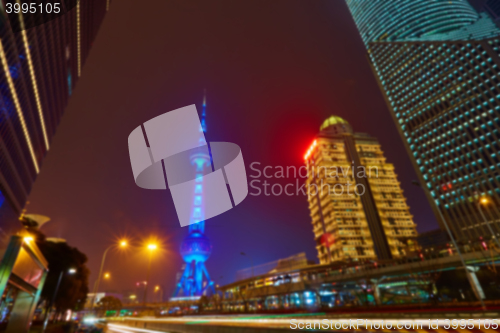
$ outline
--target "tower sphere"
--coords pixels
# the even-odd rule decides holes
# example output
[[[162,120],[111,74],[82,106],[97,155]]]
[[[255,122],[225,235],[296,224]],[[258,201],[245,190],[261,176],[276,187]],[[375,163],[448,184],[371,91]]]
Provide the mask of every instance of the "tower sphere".
[[[185,237],[181,245],[180,251],[181,255],[186,263],[197,262],[204,262],[208,259],[210,255],[212,250],[212,246],[209,239],[204,235],[198,232],[194,232]]]

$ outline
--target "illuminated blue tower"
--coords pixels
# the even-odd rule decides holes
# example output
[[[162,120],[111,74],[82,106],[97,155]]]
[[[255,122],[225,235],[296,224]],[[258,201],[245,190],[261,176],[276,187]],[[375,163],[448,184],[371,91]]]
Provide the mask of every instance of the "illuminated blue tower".
[[[180,248],[180,253],[185,263],[185,268],[174,293],[174,297],[182,296],[189,297],[198,297],[204,294],[210,289],[215,294],[214,284],[209,275],[204,263],[209,258],[212,248],[210,241],[204,234],[205,228],[205,220],[197,223],[193,223],[189,225],[189,232],[183,241]],[[193,198],[193,206],[191,218],[194,220],[198,220],[204,216],[203,184],[203,175],[206,167],[212,169],[212,163],[209,155],[202,152],[197,152],[190,157],[191,163],[195,168],[196,176],[196,181]],[[206,131],[206,97],[204,97],[202,111],[200,134],[200,140],[204,142],[204,134]]]

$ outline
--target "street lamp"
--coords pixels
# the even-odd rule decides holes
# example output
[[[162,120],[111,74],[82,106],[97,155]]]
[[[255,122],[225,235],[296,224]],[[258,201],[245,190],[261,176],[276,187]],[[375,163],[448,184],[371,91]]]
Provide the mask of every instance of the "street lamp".
[[[159,291],[160,291],[159,298],[159,300],[160,304],[163,300],[163,288],[161,286],[157,285],[157,287],[156,285],[154,291],[155,293]]]
[[[241,252],[240,255],[245,256],[249,258],[250,258],[251,264],[252,279],[254,276],[254,266],[252,257],[247,255],[245,252]]]
[[[92,299],[91,310],[93,310],[95,303],[95,301],[99,287],[101,280],[103,268],[106,256],[108,251],[112,248],[116,246],[116,244],[113,244],[108,247],[105,250],[102,257],[101,264],[98,277],[94,285],[93,297]],[[128,244],[126,240],[123,240],[119,242],[118,246],[122,248],[127,246]]]
[[[500,249],[500,243],[493,230],[482,209],[482,205],[488,205],[491,201],[485,196],[484,196],[479,200],[477,202],[477,206],[480,213],[484,221],[484,222],[488,228],[488,229],[492,235],[492,237],[495,241],[498,248]]]
[[[56,297],[65,271],[63,270],[62,270],[59,275],[58,281],[52,297],[52,299],[49,305],[47,312],[45,315],[44,325],[43,326],[42,333],[44,333],[46,329],[48,322],[50,316],[49,311],[51,311],[52,307],[55,302]],[[67,270],[68,275],[69,274],[74,274],[78,271],[74,268],[71,268]]]
[[[147,293],[149,282],[150,273],[152,257],[152,253],[158,248],[157,244],[151,243],[147,245],[147,249],[149,250],[149,259],[147,273],[146,283],[144,291],[143,304],[145,305],[146,303]]]
[[[31,236],[27,236],[23,238],[23,241],[27,243],[28,243],[34,240],[35,239]]]
[[[473,279],[469,272],[462,254],[449,227],[447,222],[442,213],[440,207],[436,207],[438,212],[441,220],[448,234],[453,245],[456,249],[466,274],[466,276],[471,286],[476,297],[480,302],[483,309],[486,309],[483,299],[482,294],[481,296],[476,288],[476,283]],[[426,186],[422,186],[419,182],[413,180],[412,184],[417,186],[421,188],[425,192],[429,198],[433,197],[428,193],[428,189]]]
[[[105,273],[104,276],[105,279],[109,279],[110,277],[110,273]]]

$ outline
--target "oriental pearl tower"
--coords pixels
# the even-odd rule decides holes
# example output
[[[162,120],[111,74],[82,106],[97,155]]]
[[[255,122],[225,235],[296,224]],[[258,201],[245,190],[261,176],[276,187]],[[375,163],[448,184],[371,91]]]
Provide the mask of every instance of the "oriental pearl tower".
[[[184,239],[180,247],[180,253],[185,263],[184,270],[180,279],[177,284],[174,294],[174,298],[181,297],[200,297],[205,294],[210,290],[215,293],[214,283],[211,279],[205,266],[205,262],[210,256],[212,248],[211,242],[205,234],[204,208],[203,191],[203,176],[208,168],[213,171],[211,159],[209,154],[202,152],[197,152],[189,157],[195,173],[195,185],[193,189],[193,200],[191,216],[191,220],[202,220],[201,222],[189,224],[188,234]],[[206,96],[204,96],[201,119],[200,140],[205,143],[204,134],[206,131]]]

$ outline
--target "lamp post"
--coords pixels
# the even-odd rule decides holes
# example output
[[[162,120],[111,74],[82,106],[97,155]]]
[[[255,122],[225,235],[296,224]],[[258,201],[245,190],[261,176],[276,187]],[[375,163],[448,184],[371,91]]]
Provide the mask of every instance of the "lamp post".
[[[490,203],[490,201],[487,197],[483,196],[480,200],[477,201],[477,206],[480,213],[484,221],[484,222],[488,228],[488,229],[492,235],[492,237],[495,241],[498,248],[499,250],[500,248],[500,243],[493,230],[482,209],[482,205],[486,205]]]
[[[42,333],[46,331],[46,327],[47,327],[50,316],[49,310],[51,312],[52,307],[55,302],[56,298],[63,276],[66,270],[62,270],[59,275],[58,281],[51,300],[46,314],[45,315],[44,325],[43,326]],[[68,275],[69,274],[74,274],[78,271],[74,268],[71,268],[67,270]]]
[[[462,254],[448,225],[448,224],[441,211],[439,207],[436,208],[438,212],[441,220],[453,245],[456,249],[466,274],[466,276],[476,297],[480,302],[482,308],[486,311],[486,307],[484,303],[483,298],[484,292],[482,296],[477,288],[478,281],[474,281],[474,279],[468,269]],[[427,187],[423,186],[417,181],[413,181],[412,184],[417,186],[421,188],[429,197],[433,197],[426,192],[428,191]]]
[[[155,285],[155,293],[159,291],[160,292],[159,294],[160,298],[159,296],[159,302],[160,304],[163,300],[163,288],[161,286],[157,285],[156,287]]]
[[[152,258],[152,253],[157,249],[157,245],[155,244],[148,244],[147,248],[149,251],[149,259],[147,273],[146,283],[144,293],[143,302],[144,306],[146,304],[147,292],[149,283],[150,273]]]
[[[252,279],[254,276],[254,266],[252,257],[247,255],[245,252],[241,252],[240,255],[245,256],[249,258],[251,262],[251,267]]]
[[[97,294],[101,280],[104,264],[106,257],[107,254],[110,249],[116,247],[116,244],[113,244],[108,247],[105,250],[102,257],[99,273],[98,277],[94,285],[93,295],[91,307],[91,311],[92,311],[94,307]],[[127,246],[128,245],[127,241],[123,240],[119,242],[118,246],[123,248]]]

